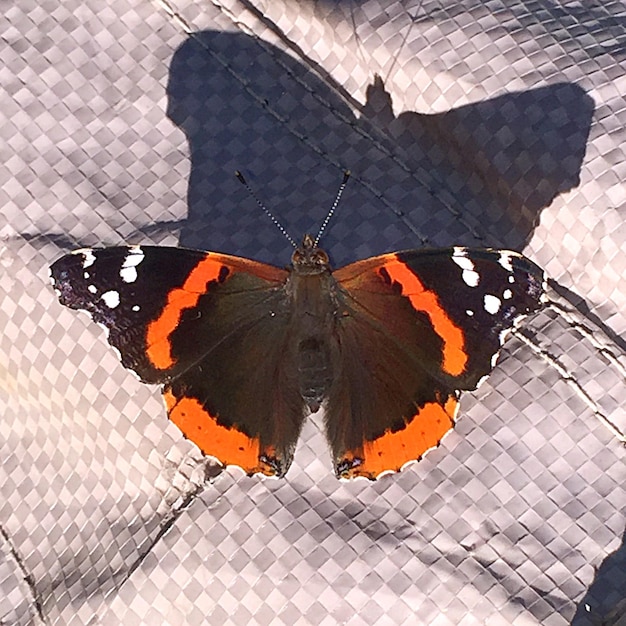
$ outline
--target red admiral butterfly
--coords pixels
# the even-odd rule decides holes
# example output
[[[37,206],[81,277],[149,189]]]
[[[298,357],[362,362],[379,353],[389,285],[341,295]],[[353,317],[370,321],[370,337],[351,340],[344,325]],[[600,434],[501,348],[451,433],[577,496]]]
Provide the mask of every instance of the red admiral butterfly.
[[[492,369],[505,336],[523,317],[539,309],[544,298],[543,270],[516,251],[458,248],[394,252],[356,262],[332,272],[327,255],[308,234],[293,254],[290,268],[283,269],[231,255],[177,248],[141,246],[78,250],[55,261],[50,272],[62,305],[85,310],[109,331],[108,342],[120,351],[122,365],[136,372],[144,383],[160,384],[170,418],[202,451],[226,465],[238,465],[248,473],[283,476],[291,464],[295,445],[307,413],[324,408],[326,433],[338,476],[375,478],[384,472],[400,470],[407,462],[420,459],[454,424],[460,390],[473,390]]]

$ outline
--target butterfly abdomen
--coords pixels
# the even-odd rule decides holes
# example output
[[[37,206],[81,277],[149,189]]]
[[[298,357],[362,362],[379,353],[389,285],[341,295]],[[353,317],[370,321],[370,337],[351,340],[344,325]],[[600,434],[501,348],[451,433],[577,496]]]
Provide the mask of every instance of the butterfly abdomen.
[[[332,380],[332,373],[328,343],[321,337],[308,337],[300,342],[298,348],[298,370],[301,395],[310,410],[314,412],[318,410],[321,403],[328,393],[329,387]]]
[[[295,339],[292,345],[297,346],[294,355],[300,393],[307,407],[313,412],[317,410],[328,393],[333,377],[331,354],[331,343],[334,313],[336,306],[333,296],[333,292],[328,283],[333,280],[328,272],[304,275],[294,271],[290,278],[290,289],[292,296],[292,313],[290,325],[290,333]]]

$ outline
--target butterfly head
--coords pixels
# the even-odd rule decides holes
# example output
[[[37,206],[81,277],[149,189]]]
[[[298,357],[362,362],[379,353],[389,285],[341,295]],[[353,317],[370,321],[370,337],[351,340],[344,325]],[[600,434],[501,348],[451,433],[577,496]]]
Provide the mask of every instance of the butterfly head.
[[[318,247],[313,237],[308,234],[304,236],[301,246],[297,247],[292,256],[292,266],[294,270],[300,274],[320,274],[330,271],[330,264],[328,255],[322,249]]]

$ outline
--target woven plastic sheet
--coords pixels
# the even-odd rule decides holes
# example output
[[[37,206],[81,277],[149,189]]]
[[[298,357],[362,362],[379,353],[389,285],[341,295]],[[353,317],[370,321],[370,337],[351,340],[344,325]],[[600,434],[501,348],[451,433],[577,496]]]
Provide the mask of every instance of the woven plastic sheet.
[[[491,624],[615,624],[626,611],[626,552],[623,545],[626,471],[620,433],[624,431],[626,320],[625,246],[626,6],[623,2],[321,2],[24,0],[3,5],[1,23],[0,114],[0,381],[0,624],[17,624]],[[552,304],[508,341],[492,377],[477,391],[463,396],[458,426],[423,461],[377,483],[336,480],[318,419],[307,421],[292,468],[283,480],[265,480],[215,466],[167,420],[158,390],[142,385],[120,365],[99,326],[60,305],[47,280],[48,265],[71,248],[127,242],[203,247],[285,266],[291,248],[232,175],[239,168],[294,237],[318,229],[347,167],[354,175],[322,243],[336,266],[388,250],[455,244],[521,249],[548,271]]]

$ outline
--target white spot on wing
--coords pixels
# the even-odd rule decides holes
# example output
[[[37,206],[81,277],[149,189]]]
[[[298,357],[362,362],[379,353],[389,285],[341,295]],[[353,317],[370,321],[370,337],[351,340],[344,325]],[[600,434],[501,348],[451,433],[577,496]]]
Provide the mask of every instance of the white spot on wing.
[[[466,309],[466,314],[470,317],[472,317],[474,315],[474,311],[468,309],[467,311]]]
[[[132,310],[136,312],[140,310],[140,306],[138,305],[133,305]]]
[[[135,282],[138,276],[136,266],[140,264],[144,259],[145,255],[142,249],[138,245],[130,248],[128,253],[123,262],[120,271],[120,276],[124,282],[129,283]]]
[[[457,265],[463,269],[474,270],[474,264],[470,258],[467,255],[465,250],[461,248],[455,248],[453,253],[452,259]]]
[[[106,306],[112,309],[117,307],[120,303],[120,297],[118,291],[108,291],[102,294],[101,298],[104,302]]]
[[[484,305],[485,311],[493,315],[497,313],[500,309],[501,303],[500,299],[495,296],[487,293],[484,297]]]
[[[123,267],[120,271],[120,276],[125,283],[132,283],[136,281],[138,275],[135,267]]]
[[[507,251],[502,251],[499,258],[498,262],[503,268],[509,272],[513,272],[512,260],[513,256],[511,252]]]
[[[83,248],[72,252],[72,254],[79,254],[84,257],[82,265],[83,269],[87,268],[94,264],[96,260],[96,257],[92,249],[87,248]]]
[[[511,290],[510,289],[506,289],[503,293],[503,299],[507,300],[512,298],[513,295]]]
[[[462,270],[462,277],[464,282],[470,287],[475,287],[479,284],[480,276],[476,270],[473,262],[467,255],[466,248],[455,247],[452,259]]]
[[[94,286],[96,285],[88,285],[88,287],[87,288],[89,292],[93,294],[97,293],[97,288]]]
[[[122,265],[124,267],[133,267],[138,265],[144,260],[145,256],[143,249],[139,246],[131,246],[127,255]]]
[[[467,285],[471,287],[475,287],[478,285],[480,278],[479,274],[475,271],[463,270],[462,275],[463,280]]]

